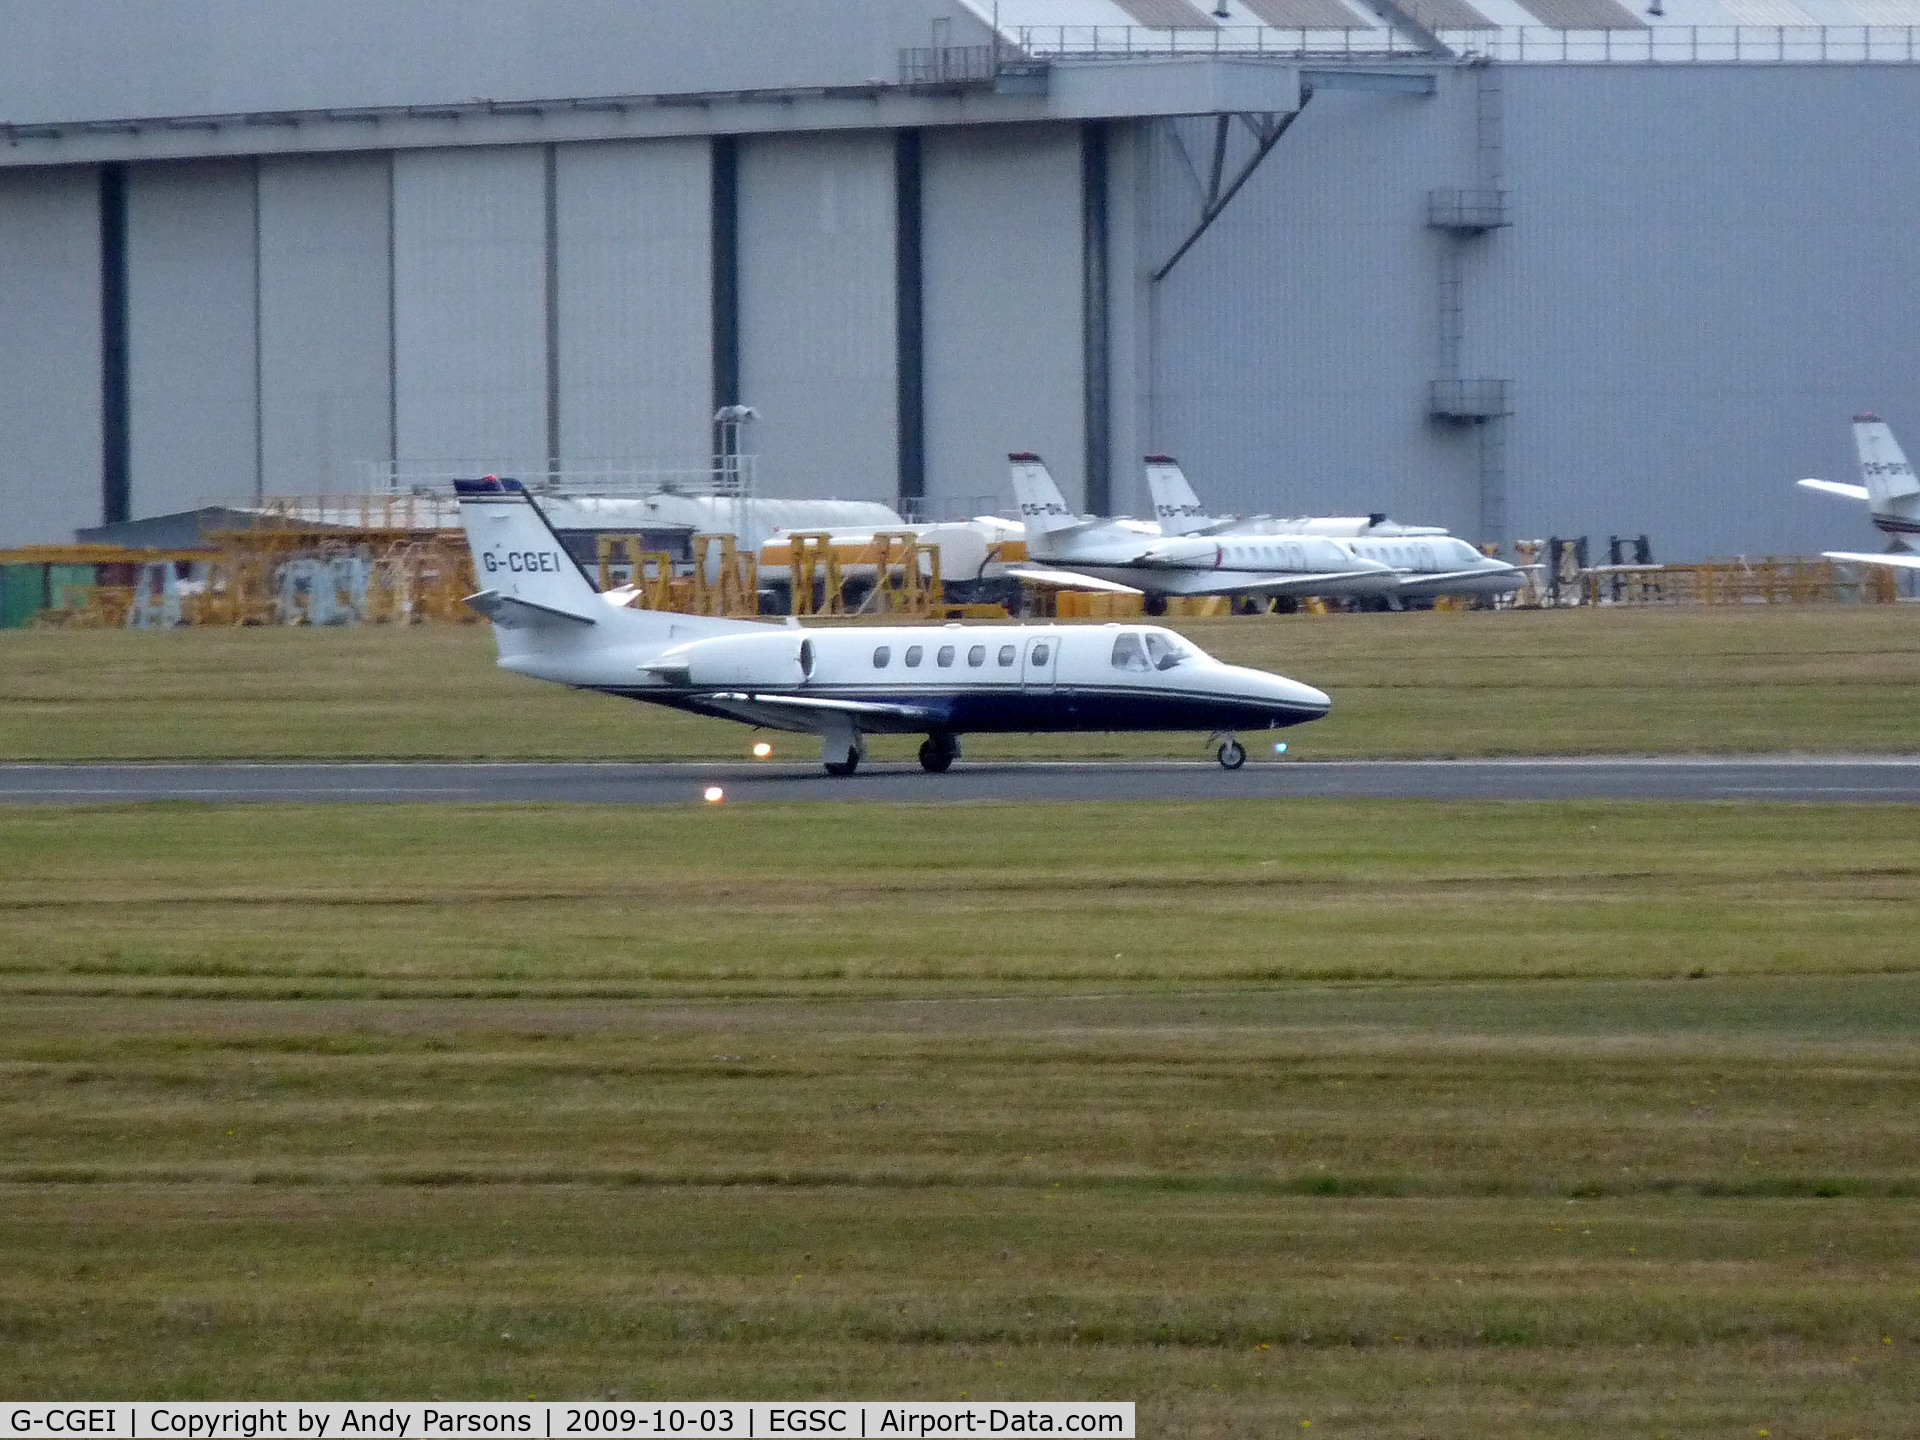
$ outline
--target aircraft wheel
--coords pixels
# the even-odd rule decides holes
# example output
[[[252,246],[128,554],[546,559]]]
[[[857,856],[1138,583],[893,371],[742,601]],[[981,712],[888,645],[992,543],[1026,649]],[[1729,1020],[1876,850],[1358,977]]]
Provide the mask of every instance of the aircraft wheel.
[[[824,761],[824,770],[830,775],[839,777],[850,776],[856,772],[861,755],[857,749],[849,749],[845,759],[840,761]]]
[[[946,772],[958,754],[958,746],[950,736],[929,736],[919,748],[918,759],[924,770],[937,774]]]
[[[1230,771],[1239,769],[1246,760],[1246,749],[1236,740],[1230,739],[1220,744],[1215,756],[1222,768]]]

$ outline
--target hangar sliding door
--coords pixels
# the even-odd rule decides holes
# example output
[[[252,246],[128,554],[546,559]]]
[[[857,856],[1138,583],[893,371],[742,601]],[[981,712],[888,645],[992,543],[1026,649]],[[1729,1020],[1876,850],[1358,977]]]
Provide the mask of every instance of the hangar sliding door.
[[[923,151],[923,258],[927,493],[930,514],[975,513],[988,504],[1010,502],[1006,453],[1029,449],[1041,454],[1071,503],[1084,494],[1084,371],[1081,160],[1079,128],[1070,126],[984,126],[928,132]]]
[[[395,444],[400,469],[526,471],[543,465],[547,449],[546,183],[544,146],[402,152],[393,157]]]
[[[73,529],[99,523],[102,517],[101,348],[99,178],[94,168],[0,172],[0,314],[8,318],[0,333],[0,548],[22,544],[71,542]]]
[[[390,359],[389,218],[390,163],[386,155],[266,159],[260,166],[260,361],[263,489],[273,495],[335,494],[361,489],[369,462],[385,462],[392,456]]]
[[[252,160],[130,166],[127,181],[126,269],[131,516],[135,518],[187,509],[212,500],[245,500],[259,493],[255,324],[256,169]]]
[[[761,486],[764,494],[893,501],[897,493],[893,145],[889,134],[865,134],[754,138],[741,143],[739,174],[740,394],[760,415],[747,444],[761,453]]]
[[[653,463],[672,468],[705,465],[711,448],[710,142],[703,138],[568,145],[557,148],[555,215],[559,442],[567,467],[591,467],[596,461]]]

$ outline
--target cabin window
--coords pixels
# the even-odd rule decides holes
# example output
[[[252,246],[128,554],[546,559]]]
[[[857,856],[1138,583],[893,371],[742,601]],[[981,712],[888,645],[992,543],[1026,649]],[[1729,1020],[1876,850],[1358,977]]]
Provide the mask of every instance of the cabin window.
[[[984,664],[987,650],[985,645],[975,645],[969,648],[967,660],[968,666],[977,668]]]
[[[1030,658],[1033,665],[1038,666],[1044,666],[1048,663],[1050,652],[1050,645],[1044,641],[1033,645]]]
[[[873,655],[873,663],[876,668],[884,668],[888,666],[891,656],[890,647],[882,645],[876,648]]]
[[[1009,667],[1014,664],[1016,656],[1016,647],[1011,644],[1001,646],[997,658],[998,664],[1003,667]]]
[[[919,645],[914,645],[907,648],[904,655],[904,664],[911,669],[920,666],[923,656],[923,647]]]
[[[955,647],[951,645],[942,645],[936,653],[936,662],[938,666],[944,668],[952,666],[956,655]]]
[[[1127,633],[1116,637],[1110,660],[1114,669],[1123,671],[1148,672],[1150,667],[1140,635]]]
[[[1148,656],[1155,669],[1164,671],[1173,668],[1189,657],[1191,652],[1170,635],[1150,631],[1144,638]]]

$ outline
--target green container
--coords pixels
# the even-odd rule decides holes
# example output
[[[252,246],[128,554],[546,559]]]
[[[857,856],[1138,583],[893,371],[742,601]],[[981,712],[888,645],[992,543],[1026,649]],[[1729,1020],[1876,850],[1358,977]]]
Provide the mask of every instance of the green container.
[[[18,628],[26,625],[47,606],[48,566],[31,564],[0,565],[0,629]]]

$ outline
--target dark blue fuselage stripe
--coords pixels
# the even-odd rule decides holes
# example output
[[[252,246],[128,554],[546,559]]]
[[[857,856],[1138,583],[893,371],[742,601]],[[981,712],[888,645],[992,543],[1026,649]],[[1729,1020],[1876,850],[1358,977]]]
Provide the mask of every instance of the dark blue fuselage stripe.
[[[1319,719],[1325,712],[1318,707],[1290,706],[1262,699],[1089,687],[1008,687],[990,690],[908,691],[809,686],[808,694],[878,704],[911,705],[929,713],[926,723],[883,717],[848,717],[863,730],[918,733],[934,727],[954,733],[1095,732],[1277,728]],[[730,708],[711,701],[714,694],[761,693],[775,699],[795,692],[767,687],[698,691],[665,691],[649,688],[597,687],[611,694],[685,710],[736,718]]]

